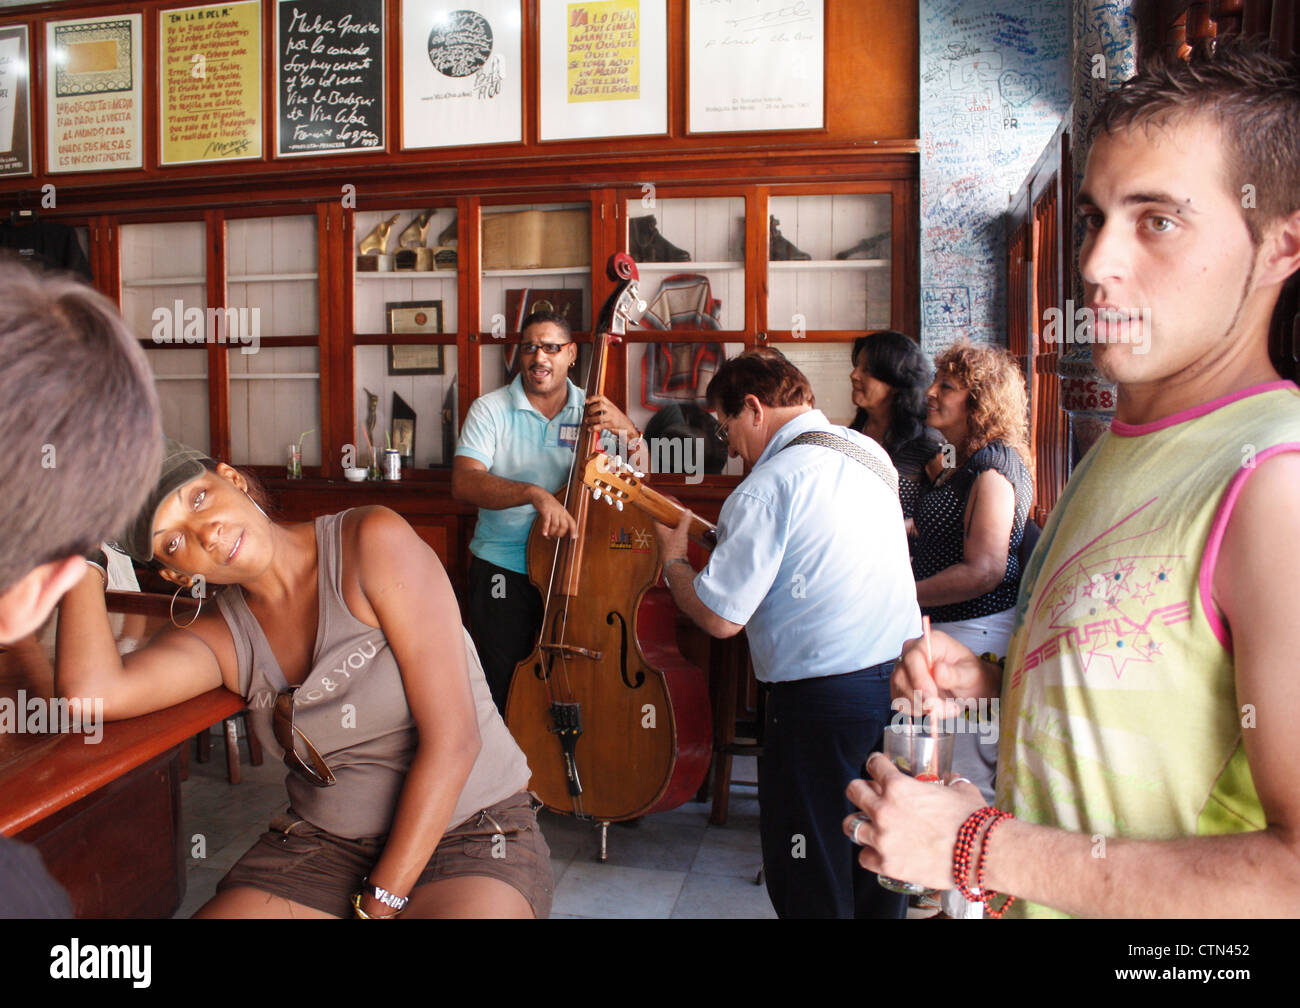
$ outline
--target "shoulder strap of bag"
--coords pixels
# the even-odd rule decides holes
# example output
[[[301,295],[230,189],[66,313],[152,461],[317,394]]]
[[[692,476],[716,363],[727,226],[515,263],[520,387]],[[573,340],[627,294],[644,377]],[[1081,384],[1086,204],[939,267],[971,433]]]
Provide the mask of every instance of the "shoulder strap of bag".
[[[791,440],[782,450],[801,444],[814,444],[838,451],[861,464],[882,479],[896,497],[898,493],[898,482],[896,472],[884,465],[875,457],[850,440],[837,435],[821,431],[811,431],[802,434]]]

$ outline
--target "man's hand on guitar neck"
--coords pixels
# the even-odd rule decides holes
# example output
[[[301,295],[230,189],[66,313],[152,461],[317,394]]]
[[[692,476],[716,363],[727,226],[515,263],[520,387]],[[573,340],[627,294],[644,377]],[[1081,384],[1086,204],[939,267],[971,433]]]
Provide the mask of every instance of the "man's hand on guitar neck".
[[[686,510],[675,529],[655,521],[654,525],[660,548],[664,579],[679,609],[698,626],[713,637],[726,638],[737,635],[744,627],[718,616],[700,600],[694,588],[695,573],[687,558],[688,531],[692,513]]]

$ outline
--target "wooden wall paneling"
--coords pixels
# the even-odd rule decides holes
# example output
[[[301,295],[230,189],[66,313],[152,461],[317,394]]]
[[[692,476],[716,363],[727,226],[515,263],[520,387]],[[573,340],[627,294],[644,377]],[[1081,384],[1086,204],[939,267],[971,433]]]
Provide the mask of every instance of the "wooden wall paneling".
[[[400,41],[401,37],[401,0],[385,0],[385,54],[386,77],[385,86],[385,115],[386,131],[384,152],[390,156],[401,150],[402,139],[401,134],[402,86]]]
[[[1030,220],[1029,194],[1027,188],[1017,197],[1008,214],[1007,243],[1008,331],[1008,349],[1020,365],[1026,379],[1029,416],[1029,447],[1031,454],[1037,457],[1038,444],[1037,415],[1039,381],[1036,369],[1036,337],[1032,311],[1033,295],[1032,226]]]
[[[461,198],[458,203],[458,267],[460,271],[458,293],[461,330],[468,338],[459,345],[467,347],[459,366],[457,406],[458,412],[458,430],[462,428],[471,403],[481,389],[482,349],[485,344],[483,322],[480,316],[481,294],[481,199],[475,196]]]
[[[744,191],[745,209],[745,275],[746,297],[744,324],[746,334],[757,334],[757,342],[747,335],[746,348],[764,343],[771,324],[767,316],[769,291],[767,266],[770,205],[770,190],[766,185],[747,186]]]
[[[323,296],[320,300],[320,411],[321,475],[331,477],[342,476],[341,446],[354,440],[345,422],[348,406],[356,399],[352,391],[354,362],[352,348],[351,275],[344,257],[350,258],[350,233],[340,200],[335,200],[317,205],[318,261]]]
[[[92,219],[91,224],[92,247],[91,252],[92,271],[98,289],[120,307],[121,301],[121,273],[119,233],[117,220],[110,216],[100,216]]]
[[[1273,0],[1245,0],[1242,21],[1242,34],[1247,37],[1257,35],[1266,35],[1270,32],[1273,10]]]
[[[226,346],[208,343],[209,409],[209,452],[212,458],[226,462],[233,457],[230,428],[230,392],[229,363]],[[225,214],[211,209],[204,214],[208,240],[207,254],[208,306],[218,308],[225,307],[227,298],[226,275],[226,237]]]
[[[369,466],[369,455],[361,432],[364,416],[359,415],[358,394],[356,387],[355,264],[358,239],[356,235],[354,205],[345,209],[341,204],[338,213],[340,224],[337,255],[341,292],[340,316],[335,320],[342,350],[335,362],[334,399],[336,410],[333,426],[337,440],[335,447],[340,473],[343,466],[341,454],[343,445],[350,444],[354,447],[353,466]]]
[[[1300,50],[1300,17],[1295,0],[1149,0],[1138,7],[1140,61],[1145,62],[1157,48],[1185,59],[1197,42],[1230,34],[1240,34],[1247,37],[1264,36],[1270,37],[1283,57],[1290,56]]]
[[[891,316],[898,330],[917,340],[920,336],[919,247],[919,200],[915,198],[918,184],[915,179],[909,178],[894,183],[892,187],[893,243],[895,259],[891,266],[892,297]]]
[[[786,158],[795,169],[809,175],[811,165],[861,163],[864,143],[873,154],[916,151],[919,13],[914,9],[900,11],[891,0],[827,3],[826,127],[822,130],[685,136],[685,17],[678,3],[668,21],[670,120],[669,135],[537,143],[535,2],[524,4],[524,143],[407,151],[400,150],[400,4],[388,1],[387,151],[283,159],[274,157],[274,2],[263,2],[264,154],[261,160],[223,163],[216,174],[210,164],[158,167],[157,106],[158,11],[183,5],[179,0],[141,0],[112,5],[112,10],[142,12],[146,51],[144,169],[59,175],[60,187],[112,210],[155,206],[159,182],[173,188],[176,207],[187,197],[203,209],[213,205],[212,193],[238,191],[238,201],[285,199],[285,182],[301,198],[320,198],[344,170],[417,179],[427,185],[434,176],[458,179],[459,192],[484,189],[486,175],[465,173],[467,156],[481,172],[494,174],[499,184],[553,184],[577,165],[603,162],[623,165],[621,178],[606,177],[603,182],[632,181],[649,165],[666,180],[669,172],[703,161],[717,163],[715,181],[736,181],[737,175],[724,161],[740,157],[767,169]],[[36,186],[44,181],[43,29],[46,20],[103,15],[105,7],[84,3],[48,6],[38,18],[0,17],[4,23],[28,22],[33,38],[33,125],[38,143]],[[25,188],[24,180],[2,180],[0,191]],[[546,179],[538,169],[555,173]]]
[[[1061,353],[1060,343],[1047,344],[1039,329],[1037,366],[1041,379],[1040,411],[1037,418],[1040,431],[1036,500],[1041,522],[1055,505],[1065,481],[1068,431],[1065,416],[1060,407],[1060,387],[1057,374]],[[1059,285],[1061,244],[1059,215],[1060,203],[1056,186],[1047,189],[1034,205],[1034,258],[1037,277],[1036,286],[1034,324],[1037,328],[1048,307],[1064,309],[1065,293]]]
[[[689,18],[688,3],[675,3],[670,0],[667,4],[666,20],[667,40],[667,70],[666,79],[667,101],[667,127],[670,136],[683,137],[687,135],[688,123],[689,93],[688,24]]]
[[[262,0],[263,64],[263,152],[262,163],[269,165],[275,163],[277,122],[276,111],[278,100],[276,74],[276,67],[279,57],[277,50],[275,33],[277,9],[277,0]]]
[[[537,0],[519,0],[522,6],[521,59],[523,82],[521,101],[522,128],[521,133],[525,146],[534,147],[539,145],[540,119],[540,109],[538,79],[538,19]]]
[[[1216,26],[1210,17],[1209,4],[1204,0],[1200,2],[1194,2],[1188,5],[1186,16],[1186,34],[1187,42],[1192,46],[1216,36]]]
[[[851,3],[826,0],[825,21],[827,42],[826,75],[827,136],[858,136],[872,140],[890,136],[917,136],[919,131],[919,12],[917,4],[899,4],[890,0],[855,0]]]
[[[1270,36],[1278,46],[1278,50],[1281,55],[1288,57],[1300,52],[1300,16],[1297,12],[1294,0],[1275,0],[1272,12]]]
[[[31,125],[32,145],[31,158],[33,175],[23,180],[25,185],[11,185],[7,188],[21,189],[34,184],[39,191],[39,181],[50,177],[48,173],[46,136],[47,112],[45,97],[44,34],[44,23],[34,18],[2,18],[3,24],[25,24],[28,32],[29,85],[30,105],[29,113]],[[57,182],[57,177],[49,180]]]

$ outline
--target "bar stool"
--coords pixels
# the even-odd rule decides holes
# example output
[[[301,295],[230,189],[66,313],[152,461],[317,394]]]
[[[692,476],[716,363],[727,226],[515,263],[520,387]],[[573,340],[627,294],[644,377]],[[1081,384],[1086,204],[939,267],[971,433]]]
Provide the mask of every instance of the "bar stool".
[[[250,763],[254,766],[261,766],[263,759],[262,747],[256,736],[247,722],[245,710],[225,719],[223,723],[225,742],[228,782],[233,785],[241,783],[238,725],[243,721],[250,754]],[[202,763],[208,762],[210,758],[211,736],[209,731],[204,731],[195,736],[197,746],[196,761]]]
[[[758,694],[754,709],[750,707],[750,691],[754,683],[746,638],[741,634],[726,640],[713,640],[710,655],[712,698],[714,713],[714,756],[711,768],[712,784],[711,825],[726,825],[732,783],[757,787],[757,781],[741,781],[732,779],[732,761],[735,756],[762,756],[763,695]],[[757,708],[752,718],[745,715]]]

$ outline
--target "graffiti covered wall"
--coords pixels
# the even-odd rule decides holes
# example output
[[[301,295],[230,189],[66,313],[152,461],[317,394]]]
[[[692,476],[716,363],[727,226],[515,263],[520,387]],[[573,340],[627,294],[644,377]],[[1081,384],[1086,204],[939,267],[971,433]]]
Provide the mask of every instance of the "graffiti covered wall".
[[[920,170],[921,192],[920,244],[922,348],[931,355],[963,335],[977,342],[1006,343],[1005,252],[1003,217],[1010,196],[1018,189],[1070,106],[1070,0],[920,0]]]

